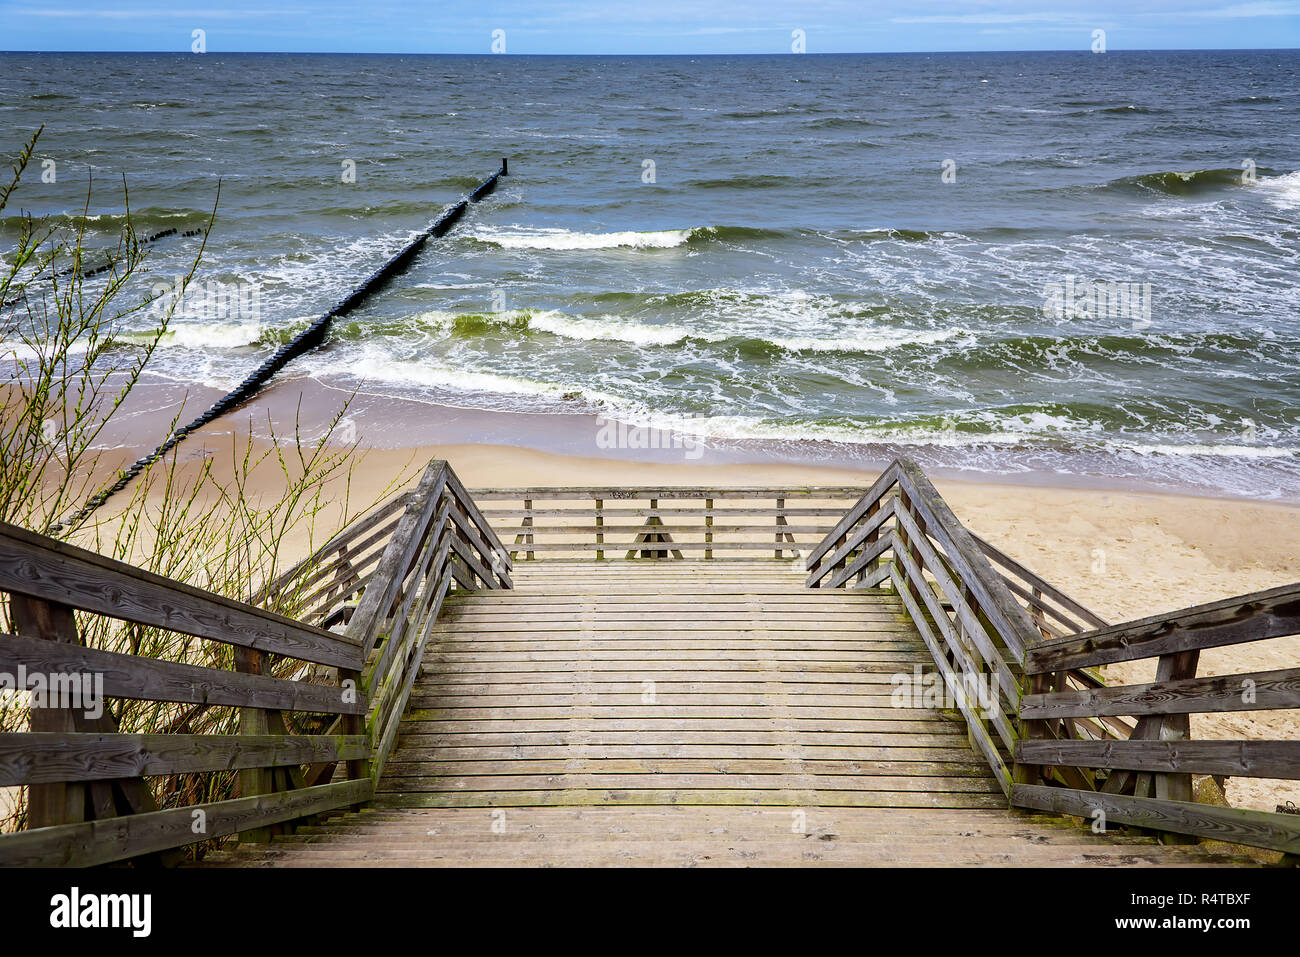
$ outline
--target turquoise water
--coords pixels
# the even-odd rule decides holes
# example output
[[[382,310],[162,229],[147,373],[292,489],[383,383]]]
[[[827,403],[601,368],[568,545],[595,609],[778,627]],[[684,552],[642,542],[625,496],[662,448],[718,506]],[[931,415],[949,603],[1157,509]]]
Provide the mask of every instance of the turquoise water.
[[[1210,53],[601,58],[0,54],[0,106],[7,153],[44,122],[39,156],[57,159],[57,183],[28,179],[15,204],[54,216],[79,208],[93,172],[98,243],[121,221],[120,176],[127,175],[138,230],[201,226],[221,180],[221,206],[200,280],[256,292],[224,315],[200,307],[182,314],[154,363],[172,383],[229,388],[509,155],[512,175],[448,237],[430,246],[400,280],[335,328],[327,346],[295,363],[281,385],[305,378],[441,406],[524,412],[591,412],[701,433],[721,446],[749,439],[771,456],[877,463],[903,451],[927,465],[970,473],[1047,473],[1296,501],[1300,492],[1300,53]],[[179,270],[194,241],[176,237],[154,244],[149,277],[165,279]],[[1127,299],[1115,313],[1075,294],[1088,282],[1119,285]],[[0,247],[14,239],[14,218],[0,222]]]

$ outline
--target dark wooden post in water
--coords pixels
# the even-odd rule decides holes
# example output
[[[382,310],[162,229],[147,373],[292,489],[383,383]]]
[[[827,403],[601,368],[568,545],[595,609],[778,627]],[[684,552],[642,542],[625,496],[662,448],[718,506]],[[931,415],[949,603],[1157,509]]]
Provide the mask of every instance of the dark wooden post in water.
[[[76,527],[111,496],[126,487],[138,474],[181,442],[191,433],[234,409],[259,392],[268,380],[293,360],[323,344],[333,320],[350,312],[384,286],[410,263],[429,239],[442,237],[465,215],[470,203],[476,203],[494,190],[500,177],[507,175],[507,162],[503,157],[500,169],[483,180],[472,193],[445,210],[441,216],[368,277],[346,297],[270,356],[238,386],[220,399],[199,417],[177,430],[151,453],[129,466],[114,484],[91,498],[76,512],[46,529],[47,533],[66,527]]]

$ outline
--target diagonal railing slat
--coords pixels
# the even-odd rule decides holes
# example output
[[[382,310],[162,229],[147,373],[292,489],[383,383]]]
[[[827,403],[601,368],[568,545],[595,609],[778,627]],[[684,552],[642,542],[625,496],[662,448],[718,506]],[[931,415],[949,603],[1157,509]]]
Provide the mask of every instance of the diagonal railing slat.
[[[1300,667],[1197,677],[1197,657],[1202,649],[1300,634],[1300,583],[1113,625],[965,528],[914,462],[897,459],[808,555],[808,587],[893,587],[916,626],[969,729],[972,747],[983,755],[1014,806],[1051,811],[1158,830],[1175,837],[1228,840],[1297,855],[1300,850],[1300,820],[1293,815],[1194,803],[1191,774],[1300,780],[1300,741],[1191,740],[1190,714],[1300,708]],[[1111,663],[1156,658],[1156,681],[1109,687],[1091,670]],[[998,707],[990,710],[974,691],[995,684]]]

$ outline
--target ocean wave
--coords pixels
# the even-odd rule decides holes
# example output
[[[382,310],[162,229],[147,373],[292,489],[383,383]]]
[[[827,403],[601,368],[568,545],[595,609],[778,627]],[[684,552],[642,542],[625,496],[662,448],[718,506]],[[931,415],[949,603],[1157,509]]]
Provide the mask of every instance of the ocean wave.
[[[84,214],[52,213],[39,218],[46,227],[76,229],[83,226],[87,231],[120,232],[129,224],[138,235],[149,234],[160,228],[175,228],[181,233],[190,228],[203,228],[207,223],[209,214],[196,210],[171,210],[159,208],[141,208],[126,212]],[[25,217],[19,214],[0,217],[0,232],[17,235],[24,229]]]
[[[1165,456],[1184,457],[1203,456],[1245,459],[1276,459],[1293,458],[1300,454],[1300,450],[1256,445],[1224,444],[1170,444],[1154,443],[1145,445],[1139,444],[1125,444],[1121,446],[1124,450],[1147,456]]]
[[[679,343],[692,335],[691,331],[683,327],[670,325],[649,325],[608,318],[594,319],[568,316],[555,310],[532,314],[528,320],[528,327],[533,330],[549,333],[564,338],[583,341],[614,340],[642,346],[664,346]]]
[[[543,333],[574,341],[618,341],[644,347],[674,346],[689,340],[732,347],[748,354],[777,351],[825,353],[871,353],[917,345],[931,345],[974,334],[965,328],[909,329],[868,323],[851,335],[763,336],[750,333],[732,333],[716,328],[707,331],[676,324],[653,324],[609,316],[575,316],[555,310],[521,309],[479,313],[422,312],[389,328],[350,323],[335,332],[338,337],[357,340],[388,331],[398,334],[408,333],[413,327],[471,337],[497,330],[511,330],[521,333]]]
[[[684,229],[649,231],[623,231],[607,233],[576,232],[560,228],[511,228],[476,232],[470,238],[478,242],[506,249],[533,250],[590,250],[622,248],[670,248],[685,245],[690,239],[694,229]]]
[[[877,326],[867,326],[853,336],[836,338],[798,337],[776,337],[762,340],[783,349],[799,352],[834,352],[853,353],[885,351],[911,345],[930,345],[947,341],[960,336],[972,336],[971,331],[963,329],[911,330]]]
[[[1215,191],[1228,187],[1242,185],[1242,169],[1216,168],[1212,169],[1185,171],[1165,171],[1120,178],[1105,184],[1108,188],[1162,193],[1168,195],[1192,195]]]
[[[186,323],[173,321],[159,340],[159,346],[195,349],[228,349],[258,344],[264,339],[267,330],[260,322]],[[119,338],[149,341],[156,334],[149,332],[123,334]]]
[[[682,229],[639,231],[619,231],[604,233],[579,232],[558,228],[539,228],[511,227],[474,233],[469,237],[474,241],[507,249],[563,250],[592,250],[621,248],[660,249],[718,241],[738,241],[779,237],[785,234],[779,231],[754,227],[732,226],[702,226]]]

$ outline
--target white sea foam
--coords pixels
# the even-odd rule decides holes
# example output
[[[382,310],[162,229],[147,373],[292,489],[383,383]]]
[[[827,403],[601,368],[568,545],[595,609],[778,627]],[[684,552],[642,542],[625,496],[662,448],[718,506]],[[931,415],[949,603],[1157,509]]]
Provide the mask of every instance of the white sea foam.
[[[1278,459],[1295,457],[1298,450],[1263,446],[1231,444],[1193,444],[1189,445],[1167,444],[1154,444],[1146,445],[1129,444],[1120,446],[1129,451],[1146,456],[1160,455],[1185,457],[1190,456],[1204,456],[1255,459]]]
[[[254,322],[218,323],[183,323],[172,321],[160,341],[160,346],[197,349],[214,348],[234,348],[255,343],[265,330],[265,324]],[[152,333],[137,334],[145,339],[151,337]]]
[[[912,330],[873,326],[867,326],[860,333],[850,337],[819,338],[815,337],[777,337],[766,340],[778,346],[794,351],[833,352],[869,352],[884,351],[907,345],[922,344],[934,344],[952,339],[957,336],[969,334],[967,330],[959,329],[929,330]]]
[[[615,340],[643,346],[662,346],[677,343],[691,335],[690,330],[677,326],[669,325],[657,326],[625,321],[606,317],[598,318],[572,317],[556,311],[532,312],[527,319],[529,328],[569,339],[586,341],[605,340]]]
[[[1269,201],[1280,208],[1287,209],[1300,209],[1300,170],[1276,177],[1269,177],[1258,181],[1258,185]]]
[[[472,237],[481,242],[489,243],[508,249],[566,250],[590,250],[620,248],[669,248],[682,245],[690,239],[694,229],[682,229],[638,232],[628,231],[605,233],[576,232],[558,228],[535,228],[511,227],[475,232]]]

